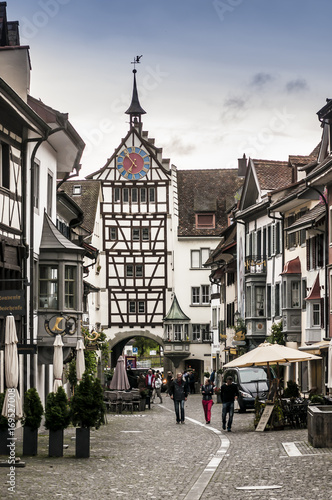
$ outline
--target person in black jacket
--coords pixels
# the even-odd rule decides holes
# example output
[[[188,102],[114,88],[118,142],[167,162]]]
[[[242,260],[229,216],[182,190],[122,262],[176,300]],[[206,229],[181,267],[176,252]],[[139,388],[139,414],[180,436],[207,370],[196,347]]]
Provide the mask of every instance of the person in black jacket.
[[[211,410],[213,403],[213,397],[212,399],[214,387],[210,380],[206,379],[204,384],[201,389],[202,395],[202,402],[206,423],[206,424],[210,424],[211,418]]]
[[[223,404],[222,411],[222,417],[223,429],[226,430],[226,422],[227,412],[229,415],[227,425],[228,432],[231,432],[231,428],[233,419],[234,411],[234,402],[236,398],[237,400],[238,394],[238,390],[237,385],[233,383],[233,380],[231,376],[228,376],[225,383],[221,386],[221,391],[220,391],[222,403]]]
[[[180,420],[183,425],[185,419],[184,404],[187,399],[188,394],[188,390],[187,383],[183,380],[182,373],[178,373],[175,380],[172,381],[170,388],[170,396],[172,400],[173,398],[176,417],[176,423],[179,424]],[[180,412],[181,414],[181,421],[180,418]]]

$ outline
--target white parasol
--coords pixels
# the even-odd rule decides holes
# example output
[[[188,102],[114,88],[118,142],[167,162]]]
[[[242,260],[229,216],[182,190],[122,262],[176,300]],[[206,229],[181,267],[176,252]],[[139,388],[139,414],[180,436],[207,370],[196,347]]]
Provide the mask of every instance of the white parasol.
[[[82,339],[79,339],[77,343],[76,350],[77,350],[76,363],[76,375],[78,382],[82,380],[83,374],[85,371],[85,362],[84,351],[85,347]]]
[[[54,345],[53,343],[54,348],[53,367],[53,373],[54,379],[53,390],[54,394],[62,384],[63,362],[63,348],[62,350],[63,344],[62,339],[59,333],[55,338]]]
[[[23,416],[21,399],[17,389],[19,370],[18,362],[17,341],[18,343],[14,316],[9,314],[6,318],[5,333],[5,375],[7,391],[6,392],[2,411],[2,415],[6,417],[11,416],[14,409],[16,418],[19,419]],[[14,406],[14,400],[15,402],[15,409]]]
[[[259,366],[263,366],[269,364],[276,364],[290,362],[295,362],[315,360],[320,360],[321,357],[291,348],[278,344],[271,344],[265,341],[256,348],[229,362],[224,365],[225,368],[232,367]]]

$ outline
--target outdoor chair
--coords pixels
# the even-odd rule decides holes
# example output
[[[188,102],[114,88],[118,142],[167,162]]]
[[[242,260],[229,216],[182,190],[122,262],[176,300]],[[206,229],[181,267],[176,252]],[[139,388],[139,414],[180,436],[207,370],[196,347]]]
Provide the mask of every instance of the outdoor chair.
[[[133,394],[130,392],[124,392],[122,395],[122,410],[127,409],[131,411],[132,414],[133,412]]]
[[[109,407],[110,411],[114,410],[115,412],[119,412],[119,414],[122,410],[122,400],[118,398],[118,396],[116,392],[108,391],[106,391],[106,396],[107,400],[106,401],[106,405]]]
[[[140,399],[141,399],[139,390],[138,389],[134,389],[132,390],[133,400],[133,408],[134,412],[135,410],[139,411],[140,407]]]

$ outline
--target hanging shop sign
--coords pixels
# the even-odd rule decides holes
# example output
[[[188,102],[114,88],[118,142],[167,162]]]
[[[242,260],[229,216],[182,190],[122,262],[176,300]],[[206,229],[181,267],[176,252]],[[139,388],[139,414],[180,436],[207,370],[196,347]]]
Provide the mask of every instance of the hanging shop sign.
[[[10,314],[24,316],[26,312],[25,309],[25,294],[23,290],[7,290],[3,291],[0,291],[0,316],[6,316]]]

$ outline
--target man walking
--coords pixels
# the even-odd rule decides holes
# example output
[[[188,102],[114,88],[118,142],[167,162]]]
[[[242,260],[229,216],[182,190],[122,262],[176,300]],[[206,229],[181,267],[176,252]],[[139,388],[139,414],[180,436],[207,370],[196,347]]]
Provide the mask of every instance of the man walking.
[[[184,404],[187,399],[188,394],[188,390],[187,383],[184,381],[181,373],[178,373],[175,380],[172,381],[170,388],[170,396],[172,400],[173,398],[176,417],[176,424],[184,424],[185,416],[184,408]]]
[[[221,386],[221,390],[220,392],[223,406],[222,409],[222,417],[223,429],[226,430],[226,421],[227,413],[229,414],[228,418],[227,427],[227,431],[231,433],[231,428],[233,419],[234,411],[234,402],[236,398],[237,400],[238,394],[238,390],[237,385],[233,383],[233,380],[231,376],[228,376],[225,383]]]

